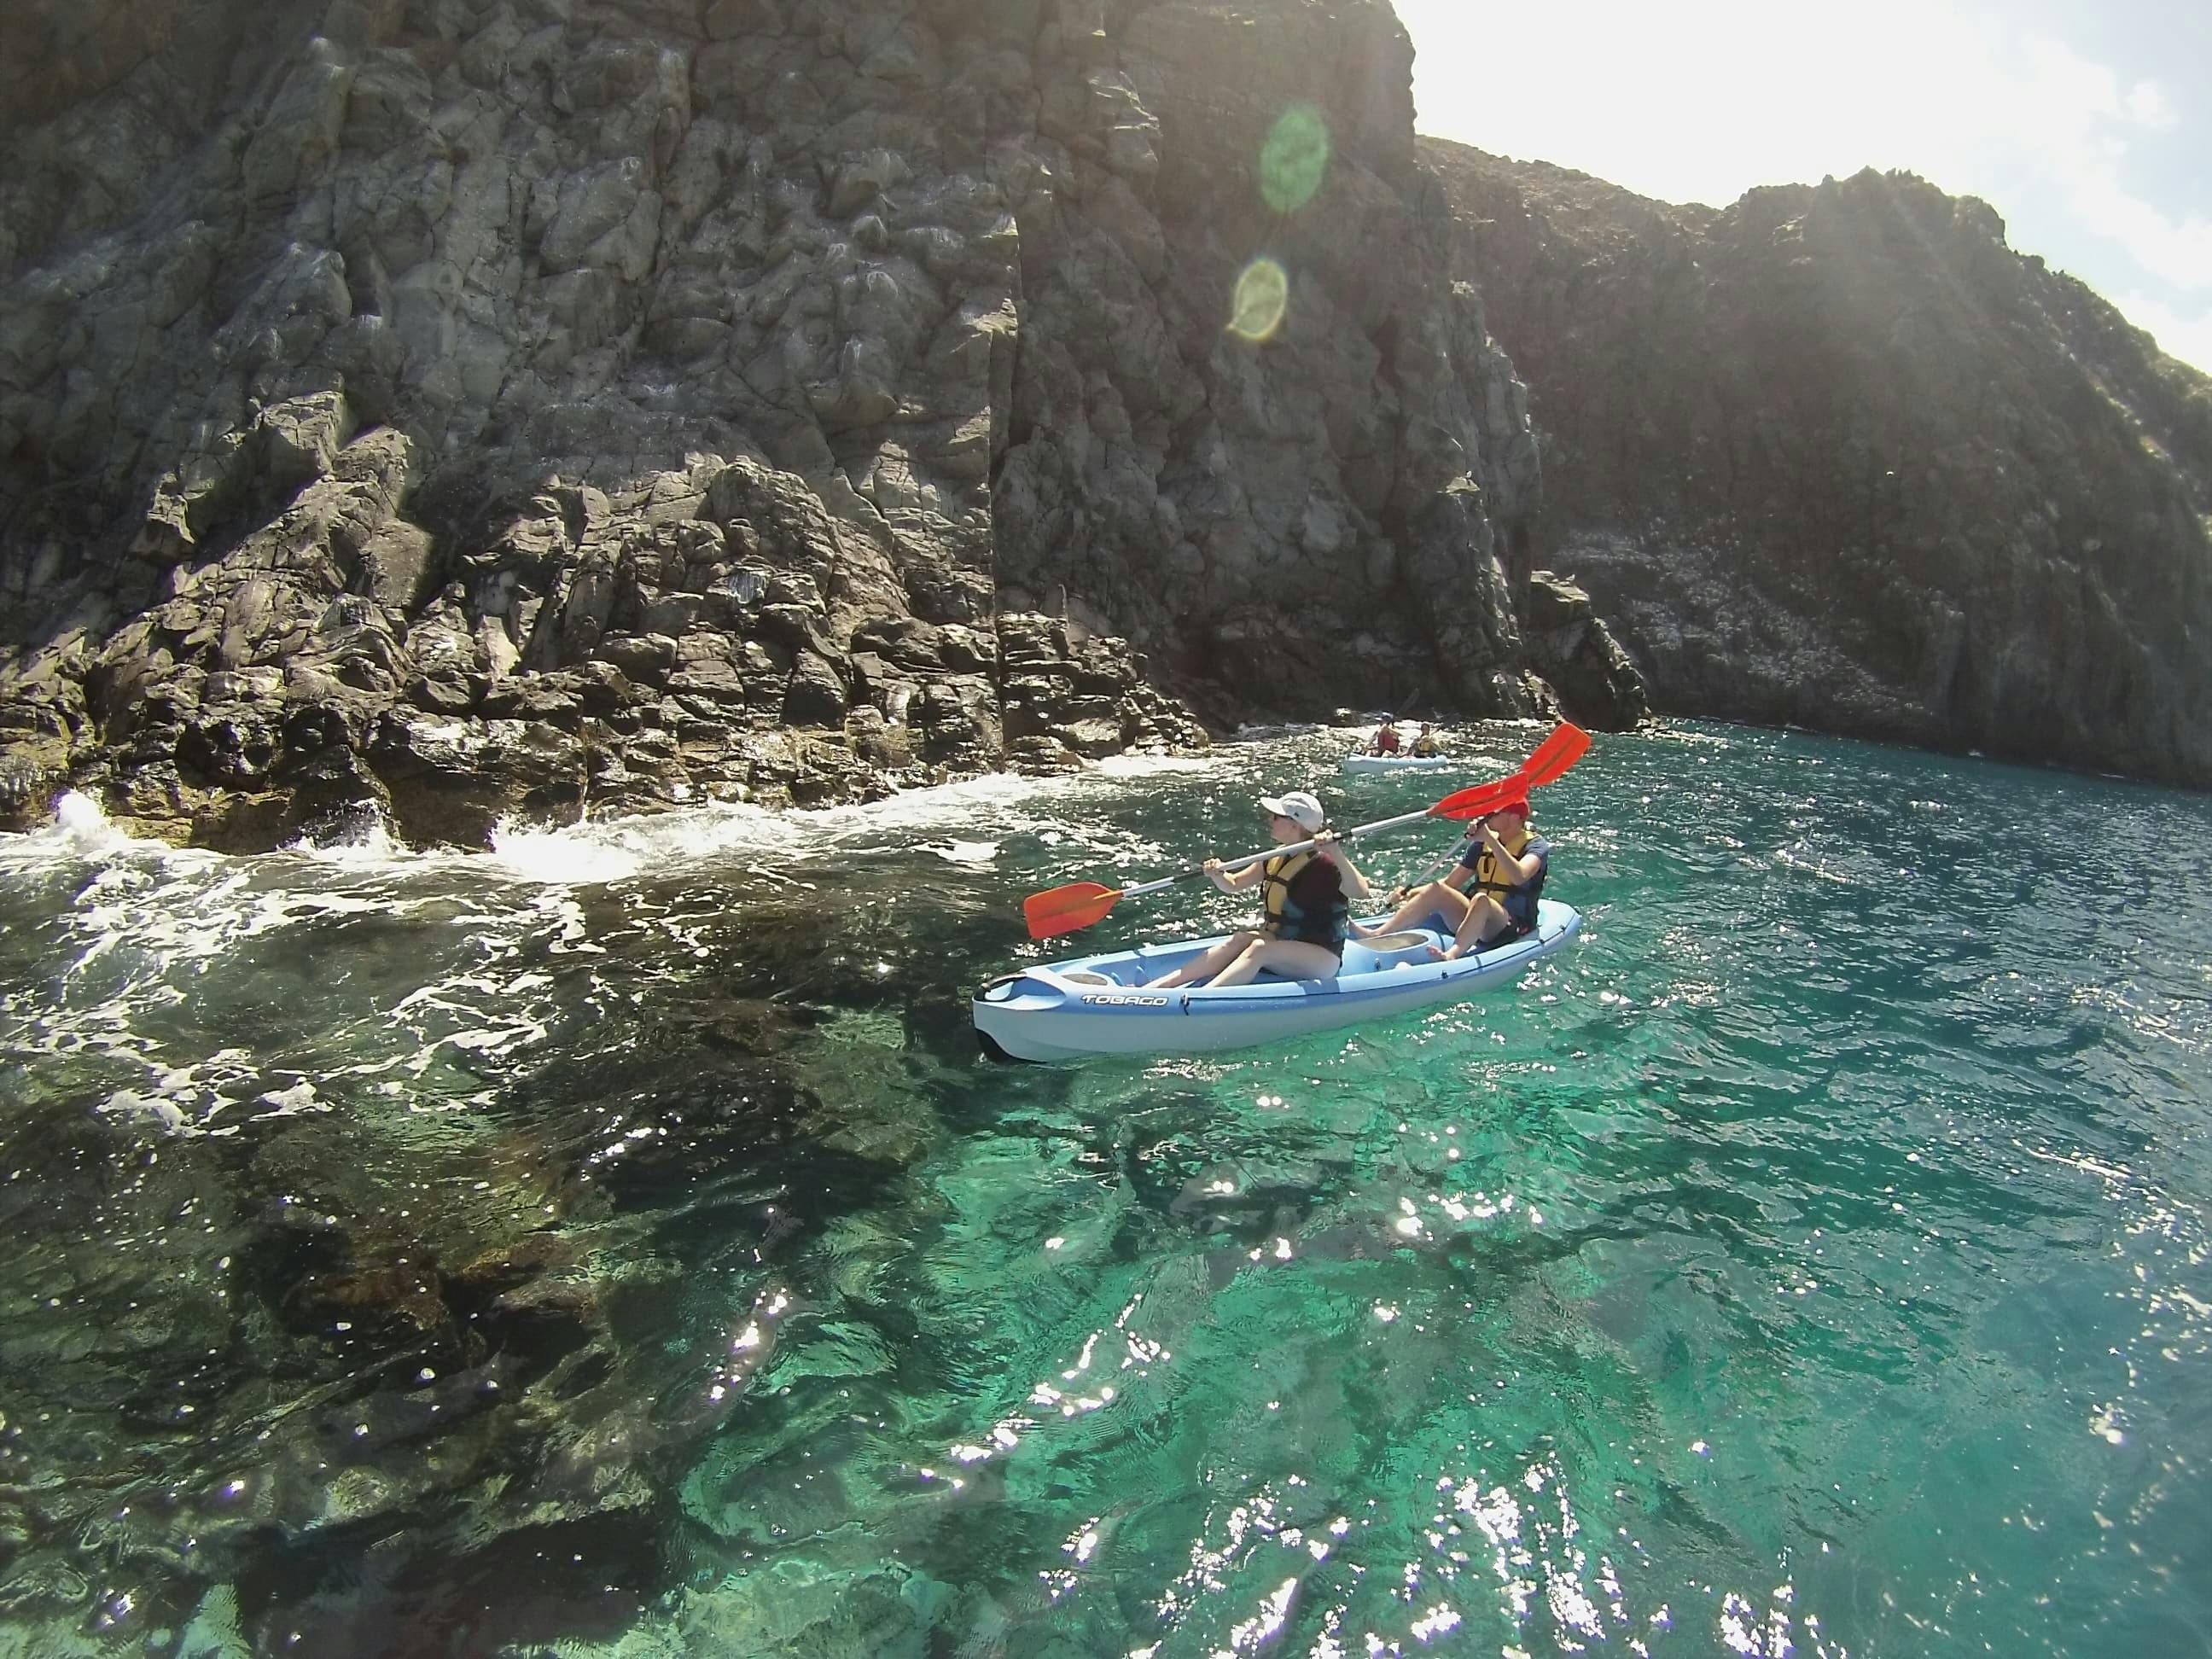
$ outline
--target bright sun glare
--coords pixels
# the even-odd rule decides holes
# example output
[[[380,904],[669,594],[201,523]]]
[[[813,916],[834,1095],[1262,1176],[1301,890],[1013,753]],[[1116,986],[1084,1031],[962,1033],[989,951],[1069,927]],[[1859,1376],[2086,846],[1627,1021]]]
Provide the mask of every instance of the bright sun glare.
[[[1879,0],[1844,11],[1719,0],[1686,9],[1607,2],[1549,9],[1471,8],[1462,0],[1395,0],[1416,47],[1415,93],[1420,131],[1518,158],[1553,161],[1662,200],[1728,204],[1751,186],[1846,175],[1865,167],[1910,169],[1952,193],[1983,196],[2007,218],[2010,243],[2076,274],[2156,334],[2166,351],[2201,366],[2212,362],[2212,222],[2197,204],[2157,191],[2150,162],[2193,143],[2183,116],[2204,100],[2152,79],[2128,76],[2051,35],[1996,23],[1944,4]],[[1567,62],[1571,72],[1529,72]]]

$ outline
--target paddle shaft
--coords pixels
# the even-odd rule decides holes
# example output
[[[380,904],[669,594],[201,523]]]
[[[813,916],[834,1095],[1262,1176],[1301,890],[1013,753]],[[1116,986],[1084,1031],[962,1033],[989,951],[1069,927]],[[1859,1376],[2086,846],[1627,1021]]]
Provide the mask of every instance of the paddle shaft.
[[[1220,867],[1224,873],[1241,870],[1277,856],[1285,856],[1314,848],[1319,843],[1313,838],[1224,861]],[[1432,815],[1427,809],[1348,829],[1336,838],[1340,841],[1354,839],[1425,820]],[[1156,891],[1203,877],[1208,872],[1202,867],[1156,881],[1120,889],[1119,896],[1123,898]]]

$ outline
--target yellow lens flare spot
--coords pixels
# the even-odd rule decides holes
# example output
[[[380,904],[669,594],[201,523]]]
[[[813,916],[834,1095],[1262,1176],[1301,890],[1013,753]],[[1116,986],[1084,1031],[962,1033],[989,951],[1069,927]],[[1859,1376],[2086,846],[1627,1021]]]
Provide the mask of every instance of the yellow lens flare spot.
[[[1238,276],[1233,295],[1231,317],[1226,325],[1227,331],[1248,341],[1258,343],[1270,339],[1279,329],[1287,309],[1288,276],[1282,266],[1272,258],[1262,257],[1249,264]]]
[[[1260,185],[1264,202],[1274,212],[1286,215],[1302,209],[1320,188],[1328,170],[1332,146],[1328,126],[1321,112],[1308,104],[1290,106],[1275,121],[1264,141],[1260,157]]]

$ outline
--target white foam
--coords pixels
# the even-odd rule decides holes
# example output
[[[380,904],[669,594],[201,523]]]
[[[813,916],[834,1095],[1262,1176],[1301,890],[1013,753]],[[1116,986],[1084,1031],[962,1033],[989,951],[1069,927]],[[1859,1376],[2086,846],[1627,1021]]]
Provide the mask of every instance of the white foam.
[[[978,830],[999,836],[1049,830],[1053,821],[1036,811],[1151,775],[1203,772],[1225,766],[1224,759],[1131,756],[1112,757],[1080,774],[1042,779],[1000,773],[891,795],[874,801],[822,808],[772,811],[748,805],[723,804],[553,829],[503,823],[494,831],[492,863],[505,874],[550,885],[607,884],[653,872],[695,868],[737,854],[772,857],[787,862],[842,856],[856,848],[899,841],[920,847],[933,831],[954,831],[927,848],[952,863],[981,865],[995,858],[1000,842],[973,838]]]
[[[489,857],[501,872],[528,882],[553,885],[606,884],[629,879],[646,866],[641,848],[623,845],[620,831],[556,830],[513,826],[503,821],[494,830]]]
[[[393,839],[380,811],[365,803],[357,815],[342,829],[322,839],[305,835],[285,849],[320,863],[347,867],[377,868],[407,858],[407,849]]]
[[[943,845],[929,844],[926,849],[949,863],[974,866],[986,865],[995,860],[1000,849],[997,843],[966,842],[953,840]]]
[[[58,863],[72,863],[130,852],[167,853],[171,850],[165,842],[133,838],[113,824],[95,799],[74,790],[65,791],[55,802],[52,821],[47,827],[20,836],[0,836],[0,866],[29,867]]]
[[[1070,833],[1079,844],[1090,843],[1054,815],[1095,794],[1113,795],[1149,776],[1200,775],[1245,763],[1224,754],[1203,757],[1127,755],[1107,757],[1078,773],[1042,778],[1000,773],[896,793],[862,804],[775,811],[744,804],[710,803],[666,812],[552,827],[503,819],[494,830],[489,854],[406,848],[372,810],[335,833],[301,837],[281,854],[319,869],[367,878],[471,872],[474,877],[556,887],[611,884],[656,872],[686,870],[740,854],[787,863],[841,856],[857,846],[935,840],[930,849],[951,863],[980,866],[992,861],[1007,835]],[[0,860],[24,866],[90,855],[149,854],[177,875],[197,876],[211,867],[265,865],[268,855],[224,855],[133,838],[114,827],[94,799],[72,790],[58,800],[54,827],[23,837],[0,837]],[[157,896],[141,893],[134,897],[134,910]]]
[[[549,970],[549,958],[590,960],[630,928],[665,929],[688,960],[709,953],[706,921],[659,890],[631,892],[612,910],[594,891],[626,882],[747,878],[801,889],[830,885],[874,856],[933,857],[979,876],[1003,861],[1017,838],[1118,863],[1143,856],[1147,843],[1111,826],[1133,778],[1235,770],[1227,755],[1195,760],[1131,756],[1078,774],[1041,779],[1000,774],[824,810],[775,811],[731,803],[558,827],[501,824],[489,854],[406,848],[374,815],[271,854],[233,855],[135,839],[114,827],[88,795],[63,796],[49,828],[0,840],[0,870],[44,876],[58,977],[0,994],[0,1038],[25,1054],[65,1055],[95,1066],[94,1110],[119,1129],[156,1137],[240,1134],[268,1116],[349,1109],[357,1091],[402,1095],[410,1111],[462,1110],[491,1097],[499,1063],[544,1044],[572,979]],[[368,1004],[335,990],[345,963],[319,951],[301,960],[330,964],[337,979],[311,992],[318,1008],[260,1036],[253,1051],[201,1054],[190,1032],[222,1019],[229,963],[264,975],[292,956],[292,930],[319,927],[334,937],[353,918],[417,915],[414,971]]]
[[[81,846],[89,849],[113,843],[125,838],[113,827],[97,802],[79,792],[72,790],[65,792],[56,802],[54,814],[55,826]]]

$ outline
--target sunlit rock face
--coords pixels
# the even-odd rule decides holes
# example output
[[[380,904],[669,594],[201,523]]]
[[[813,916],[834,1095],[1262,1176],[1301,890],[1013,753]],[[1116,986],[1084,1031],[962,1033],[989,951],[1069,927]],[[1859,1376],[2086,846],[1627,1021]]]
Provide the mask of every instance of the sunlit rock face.
[[[1527,380],[1546,450],[1538,556],[1579,581],[1646,675],[1656,706],[2198,784],[2212,784],[2212,381],[2170,358],[2079,282],[2009,251],[1994,211],[1902,174],[1754,191],[1725,210],[1651,203],[1585,176],[1425,138],[1420,148],[1470,228],[1489,320]]]
[[[1376,3],[951,4],[944,0],[367,0],[184,8],[31,0],[0,21],[0,735],[12,762],[0,805],[39,808],[60,781],[100,787],[118,816],[224,845],[252,845],[366,802],[418,837],[472,842],[494,814],[727,799],[830,800],[1006,762],[1060,768],[1102,752],[1204,741],[1182,697],[1221,719],[1380,702],[1482,714],[1548,709],[1515,612],[1540,480],[1522,392],[1463,280],[1465,245],[1413,148],[1405,34]],[[1611,686],[1595,720],[1633,720],[1640,704]]]

